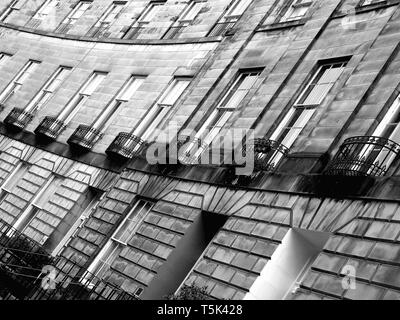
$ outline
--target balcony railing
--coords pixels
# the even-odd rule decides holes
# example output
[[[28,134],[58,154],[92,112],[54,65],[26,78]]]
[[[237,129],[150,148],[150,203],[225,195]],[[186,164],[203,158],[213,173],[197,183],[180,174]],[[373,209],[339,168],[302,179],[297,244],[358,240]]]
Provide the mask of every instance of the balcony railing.
[[[393,141],[385,138],[372,136],[357,136],[345,140],[336,155],[329,164],[325,172],[328,175],[361,176],[385,176],[390,165],[400,152],[400,145]]]
[[[68,140],[67,142],[72,146],[77,146],[77,147],[89,150],[93,148],[93,147],[99,139],[101,139],[102,135],[101,131],[93,127],[85,125],[80,125],[71,136]]]
[[[71,23],[67,22],[68,23],[63,23],[57,28],[55,32],[58,33],[64,33],[64,34],[68,33],[71,28],[73,25]]]
[[[271,171],[275,170],[278,164],[282,158],[286,157],[290,150],[285,145],[281,144],[276,141],[263,138],[257,138],[249,146],[249,151],[254,153],[254,163],[256,171]],[[243,150],[244,154],[247,150]]]
[[[208,35],[209,37],[216,36],[222,36],[226,34],[235,26],[236,22],[237,21],[229,21],[225,22],[220,22],[215,25],[212,29]]]
[[[24,129],[32,120],[34,116],[32,113],[24,111],[23,109],[19,108],[14,108],[7,116],[4,120],[4,123],[7,125],[20,130]]]
[[[182,32],[184,30],[185,26],[173,26],[175,27],[170,27],[170,28],[165,34],[163,37],[163,39],[174,39],[178,37]]]
[[[10,294],[18,299],[29,300],[134,300],[138,298],[124,291],[120,288],[111,283],[105,281],[88,272],[79,264],[63,257],[52,258],[40,245],[12,227],[12,226],[0,219],[0,299],[9,296]],[[54,286],[49,290],[42,286],[42,281],[47,274],[44,270],[49,270],[53,270],[54,277],[48,278]]]
[[[61,121],[54,117],[45,117],[41,123],[39,125],[34,131],[36,135],[45,137],[51,139],[56,139],[60,133],[64,130],[66,126],[63,121]]]
[[[106,151],[107,154],[111,156],[122,157],[120,158],[130,159],[141,154],[145,149],[148,145],[148,143],[140,138],[130,133],[123,132],[118,134],[118,135],[115,139],[110,145]]]

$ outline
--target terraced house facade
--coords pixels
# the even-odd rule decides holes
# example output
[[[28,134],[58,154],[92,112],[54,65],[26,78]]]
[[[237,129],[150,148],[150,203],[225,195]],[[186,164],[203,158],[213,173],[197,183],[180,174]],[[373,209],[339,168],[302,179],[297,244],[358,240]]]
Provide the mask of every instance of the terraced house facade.
[[[400,299],[400,124],[400,0],[65,0],[5,0],[0,3],[0,295],[1,299],[161,299],[180,290],[185,285],[206,286],[210,299]],[[239,172],[245,166],[231,157],[235,154],[251,161],[251,172]],[[54,283],[42,282],[47,271]],[[199,161],[210,154],[213,161]],[[153,158],[167,159],[158,164]]]

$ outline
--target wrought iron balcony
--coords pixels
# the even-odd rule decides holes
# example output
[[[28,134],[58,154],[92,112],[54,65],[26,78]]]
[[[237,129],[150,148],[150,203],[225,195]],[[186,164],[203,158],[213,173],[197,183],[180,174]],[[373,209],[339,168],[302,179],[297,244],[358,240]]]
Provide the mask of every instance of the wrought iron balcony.
[[[6,298],[10,294],[18,299],[25,300],[137,300],[139,299],[135,296],[85,270],[82,266],[75,262],[64,257],[60,256],[56,258],[52,257],[37,243],[24,234],[14,228],[3,220],[0,219],[0,277],[2,281],[0,291],[0,299]],[[47,290],[42,285],[42,280],[51,269],[54,273],[54,286],[53,290]]]
[[[170,27],[170,29],[164,34],[163,39],[174,39],[178,37],[182,32],[184,30],[185,26],[173,26],[175,27]]]
[[[253,143],[249,145],[249,151],[254,153],[254,163],[256,171],[271,171],[275,170],[280,160],[284,157],[286,157],[289,152],[289,148],[281,144],[276,141],[263,138],[256,138]],[[244,154],[247,150],[243,150]]]
[[[220,22],[215,25],[209,33],[208,35],[209,37],[216,36],[220,36],[227,35],[232,29],[235,26],[236,22],[237,21],[227,21],[225,22]]]
[[[121,132],[110,145],[106,151],[109,156],[114,156],[127,159],[130,159],[141,154],[145,149],[148,145],[148,143],[140,138],[130,133]]]
[[[5,124],[14,128],[20,130],[24,129],[32,120],[34,116],[32,113],[24,111],[23,109],[19,108],[14,108],[7,116],[4,120]]]
[[[100,130],[97,129],[90,126],[84,125],[80,125],[71,136],[67,141],[71,146],[75,146],[84,149],[88,150],[92,149],[95,144],[102,136],[103,135]]]
[[[390,165],[400,152],[400,145],[390,139],[372,136],[357,136],[345,140],[336,155],[328,165],[325,174],[330,175],[359,176],[385,176]]]
[[[34,131],[36,135],[44,137],[51,139],[56,139],[60,133],[64,130],[66,126],[63,121],[61,121],[54,117],[45,117],[38,127]]]

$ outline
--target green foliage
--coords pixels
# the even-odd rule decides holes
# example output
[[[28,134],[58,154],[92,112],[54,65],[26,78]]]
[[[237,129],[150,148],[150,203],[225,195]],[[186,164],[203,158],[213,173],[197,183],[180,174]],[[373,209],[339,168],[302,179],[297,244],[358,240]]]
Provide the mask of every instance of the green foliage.
[[[202,287],[195,285],[197,284],[193,284],[191,285],[185,285],[180,289],[178,293],[167,296],[166,299],[171,300],[210,300],[207,288],[206,286]]]

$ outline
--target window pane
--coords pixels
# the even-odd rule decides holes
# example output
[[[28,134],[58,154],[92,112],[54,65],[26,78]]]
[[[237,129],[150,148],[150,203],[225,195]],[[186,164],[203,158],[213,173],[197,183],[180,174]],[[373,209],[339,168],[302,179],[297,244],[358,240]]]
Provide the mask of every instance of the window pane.
[[[142,200],[138,200],[132,209],[129,213],[127,217],[118,229],[114,235],[113,239],[122,243],[127,243],[134,234],[139,225],[150,211],[153,205],[153,203],[146,201]]]
[[[132,96],[140,86],[141,86],[145,79],[144,78],[140,78],[132,77],[131,78],[118,95],[117,98],[119,100],[127,101],[131,99]]]
[[[188,10],[185,10],[182,15],[182,17],[178,20],[183,21],[190,21],[194,20],[197,15],[202,8],[204,3],[198,2],[194,2],[190,4]]]
[[[82,89],[81,94],[85,95],[89,95],[93,94],[93,93],[101,82],[103,81],[106,75],[107,74],[101,73],[96,73],[92,75],[92,76]]]
[[[160,102],[160,104],[171,105],[173,105],[179,98],[190,82],[190,80],[175,80],[171,87],[169,88],[168,92]]]
[[[238,15],[242,15],[247,8],[251,1],[252,0],[238,0],[232,7],[229,11],[228,15],[232,15],[234,16]]]

